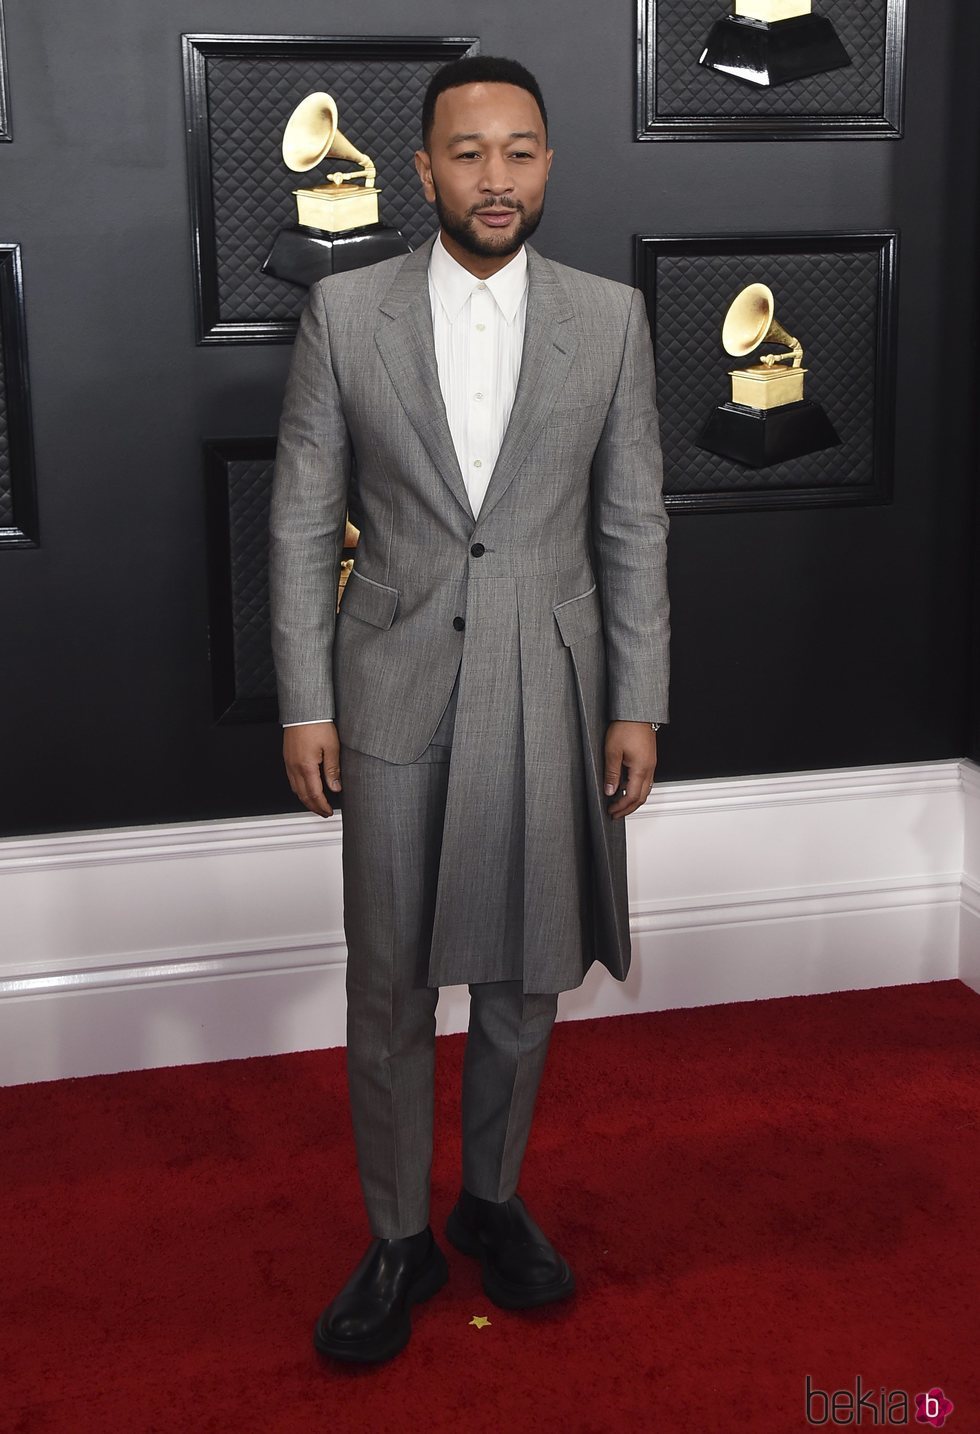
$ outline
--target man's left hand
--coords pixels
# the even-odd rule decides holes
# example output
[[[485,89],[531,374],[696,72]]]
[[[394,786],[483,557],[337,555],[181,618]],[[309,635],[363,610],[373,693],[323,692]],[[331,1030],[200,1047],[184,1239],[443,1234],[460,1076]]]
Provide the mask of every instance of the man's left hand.
[[[615,799],[607,807],[608,816],[619,819],[632,812],[646,801],[652,786],[657,760],[657,737],[649,723],[632,721],[613,721],[607,728],[605,743],[605,788],[607,796],[615,795]],[[621,780],[624,766],[626,770],[626,781]]]

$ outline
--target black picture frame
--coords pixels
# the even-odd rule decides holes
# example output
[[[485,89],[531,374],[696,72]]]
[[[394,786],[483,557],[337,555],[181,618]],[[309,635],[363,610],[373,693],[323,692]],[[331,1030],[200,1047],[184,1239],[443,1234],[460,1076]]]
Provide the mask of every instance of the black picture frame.
[[[257,140],[248,130],[250,112],[242,101],[243,146],[229,153],[228,121],[216,141],[214,77],[233,65],[262,69],[284,64],[312,64],[326,72],[318,84],[329,91],[330,68],[355,67],[349,92],[361,96],[387,67],[402,66],[417,74],[418,89],[436,68],[453,59],[480,50],[476,37],[185,34],[181,35],[197,344],[291,343],[306,291],[261,273],[260,266],[280,226],[295,223],[295,211],[281,199],[302,181],[286,169],[278,152],[282,126],[301,95],[283,94],[274,121],[266,124]],[[399,107],[405,107],[404,123],[411,125],[413,153],[418,146],[418,97],[397,91],[386,96],[387,109],[379,126],[380,152],[370,151],[378,164],[383,222],[406,230],[405,213],[422,240],[432,228],[431,207],[426,203],[412,166],[410,199],[405,189],[409,176],[402,176],[390,158],[400,147]],[[231,236],[216,210],[227,203],[223,195],[240,184],[245,199],[239,232]],[[249,207],[254,201],[258,218],[255,237],[247,230]],[[363,86],[356,83],[356,66],[365,65]],[[366,144],[365,134],[350,132],[351,141]],[[340,106],[340,129],[345,132],[344,105]]]
[[[877,504],[891,502],[894,448],[899,233],[890,231],[680,236],[634,235],[634,283],[644,293],[654,345],[665,471],[664,498],[669,512],[694,512]],[[796,293],[777,292],[776,318],[780,321],[780,298],[790,301],[783,319],[793,333],[808,281],[820,299],[819,270],[836,265],[843,274],[851,272],[862,315],[854,340],[868,350],[821,363],[807,381],[810,396],[824,396],[830,388],[832,418],[852,404],[855,410],[841,424],[841,444],[837,448],[752,471],[696,447],[698,425],[716,403],[726,402],[725,379],[733,362],[721,348],[720,333],[726,305],[744,283],[768,279],[757,256],[779,256],[784,271],[799,259]],[[822,328],[836,335],[847,331],[826,300],[819,304]],[[716,268],[726,299],[712,294],[704,279]],[[848,314],[851,297],[846,285],[836,285],[834,296]],[[671,269],[676,293],[665,298],[662,269]],[[800,330],[805,352],[816,325],[811,318],[810,331]],[[710,340],[703,312],[698,317],[698,305],[710,307]],[[674,317],[660,325],[660,311],[669,307]],[[810,312],[818,307],[811,292]]]
[[[0,548],[39,547],[35,462],[28,362],[26,316],[20,243],[0,243]]]
[[[3,7],[3,0],[0,0],[0,142],[11,142],[13,138],[11,124],[10,102]]]
[[[718,140],[897,139],[903,136],[906,59],[907,0],[874,0],[881,8],[878,53],[864,57],[862,86],[875,96],[855,94],[857,70],[839,69],[812,81],[802,80],[770,90],[750,86],[701,66],[697,60],[710,28],[710,14],[720,19],[727,13],[724,0],[637,0],[636,140],[641,141],[685,140],[707,138]],[[816,10],[832,18],[867,22],[867,12],[850,0],[814,0]],[[679,51],[690,58],[691,71],[681,93],[666,93],[676,86],[678,59],[675,27],[690,28],[689,49],[686,35]],[[674,44],[662,43],[666,33],[674,37]],[[688,7],[696,7],[697,17],[688,18]],[[708,6],[708,24],[700,12]]]

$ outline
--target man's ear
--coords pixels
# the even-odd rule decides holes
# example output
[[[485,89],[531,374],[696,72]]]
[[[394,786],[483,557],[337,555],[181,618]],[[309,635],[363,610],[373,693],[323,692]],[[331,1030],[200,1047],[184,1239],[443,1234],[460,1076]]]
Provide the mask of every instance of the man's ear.
[[[431,177],[431,162],[428,153],[425,149],[418,149],[414,154],[415,167],[430,203],[434,198],[434,190]]]

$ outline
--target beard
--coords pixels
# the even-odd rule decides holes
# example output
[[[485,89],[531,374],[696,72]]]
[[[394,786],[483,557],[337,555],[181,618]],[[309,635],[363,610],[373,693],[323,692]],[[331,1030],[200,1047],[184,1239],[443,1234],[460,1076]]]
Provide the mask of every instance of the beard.
[[[534,233],[540,223],[544,209],[544,197],[537,210],[528,213],[521,204],[510,201],[497,201],[478,205],[466,216],[456,213],[445,205],[433,180],[435,192],[435,206],[442,228],[467,252],[480,257],[499,257],[516,253],[526,239]],[[480,221],[472,216],[480,209],[515,209],[518,213],[517,223],[513,228],[498,236],[493,231],[480,228]]]

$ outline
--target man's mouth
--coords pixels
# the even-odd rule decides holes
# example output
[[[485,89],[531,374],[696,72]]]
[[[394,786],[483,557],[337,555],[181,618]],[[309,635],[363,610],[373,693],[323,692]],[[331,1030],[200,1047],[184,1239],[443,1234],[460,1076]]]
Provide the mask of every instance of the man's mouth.
[[[477,217],[487,224],[492,227],[505,227],[516,213],[515,209],[491,210],[477,211]]]

